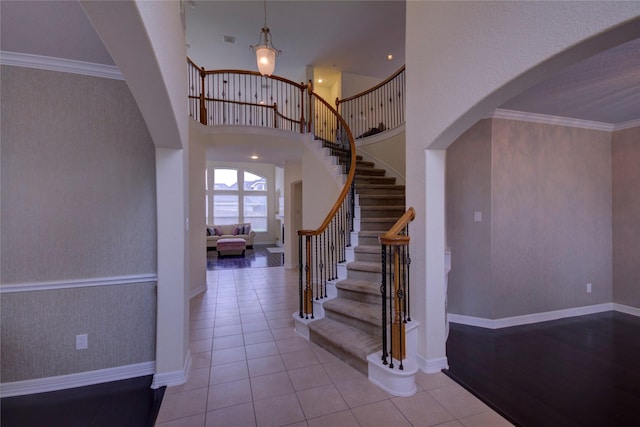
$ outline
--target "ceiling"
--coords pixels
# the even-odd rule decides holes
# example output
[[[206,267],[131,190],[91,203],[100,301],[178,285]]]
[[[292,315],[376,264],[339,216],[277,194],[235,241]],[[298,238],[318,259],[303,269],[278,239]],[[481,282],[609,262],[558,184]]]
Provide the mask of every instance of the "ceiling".
[[[404,64],[405,0],[385,1],[267,1],[267,23],[271,30],[274,45],[283,52],[277,61],[276,74],[298,81],[306,81],[306,67],[315,66],[316,77],[326,73],[325,85],[342,72],[365,75],[383,79],[390,75]],[[596,55],[570,67],[513,98],[500,107],[505,109],[613,124],[618,124],[640,119],[640,38]],[[0,5],[1,50],[70,59],[101,64],[113,65],[113,61],[89,22],[79,4],[73,1],[19,1],[1,0]],[[249,46],[257,44],[261,27],[264,23],[264,3],[252,1],[185,1],[187,51],[192,60],[206,68],[255,69],[255,60]],[[225,42],[225,37],[235,39],[234,43]],[[393,54],[393,60],[387,60],[387,54]]]

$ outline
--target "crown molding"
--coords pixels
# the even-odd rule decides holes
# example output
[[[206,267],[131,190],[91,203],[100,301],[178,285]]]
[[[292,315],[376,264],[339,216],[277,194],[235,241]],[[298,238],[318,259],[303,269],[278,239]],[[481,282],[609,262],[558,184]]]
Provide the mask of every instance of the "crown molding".
[[[615,125],[608,123],[600,122],[576,119],[564,117],[533,113],[523,112],[511,110],[500,109],[496,109],[491,118],[505,119],[530,122],[544,124],[556,125],[580,128],[585,129],[597,130],[610,132],[614,130]]]
[[[637,120],[633,120],[615,125],[612,131],[616,131],[628,129],[636,127],[640,127],[640,119],[635,119]]]
[[[5,51],[0,51],[0,64],[28,68],[77,74],[119,80],[125,80],[117,66],[91,63],[73,60],[21,53]]]

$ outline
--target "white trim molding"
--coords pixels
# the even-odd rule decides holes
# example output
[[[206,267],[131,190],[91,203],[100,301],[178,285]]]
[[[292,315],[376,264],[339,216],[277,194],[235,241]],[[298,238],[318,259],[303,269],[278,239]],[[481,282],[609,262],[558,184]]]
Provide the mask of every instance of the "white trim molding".
[[[184,384],[187,380],[190,369],[191,369],[192,359],[190,351],[188,351],[184,363],[183,369],[175,371],[160,373],[155,373],[151,387],[153,389],[157,389],[164,386],[170,387],[171,386],[176,386]]]
[[[58,376],[26,380],[0,384],[0,394],[1,398],[16,396],[40,393],[86,386],[144,376],[153,374],[155,371],[155,362],[151,361],[141,363],[97,370]]]
[[[125,80],[117,66],[110,65],[99,64],[73,60],[37,55],[5,51],[0,51],[0,64],[5,65],[36,69],[69,73],[119,80]]]
[[[584,120],[569,118],[565,117],[523,112],[503,109],[496,109],[494,113],[489,117],[494,118],[512,120],[554,125],[580,128],[585,129],[597,130],[610,132],[614,130],[615,126],[609,123]]]
[[[636,127],[640,127],[640,119],[635,119],[637,120],[633,120],[623,123],[617,124],[613,127],[613,131],[616,131],[628,129]]]
[[[118,285],[138,283],[158,282],[157,274],[151,274],[132,275],[107,277],[91,278],[74,280],[41,282],[10,284],[0,284],[0,294],[19,292],[26,292],[48,290],[53,290],[75,288],[88,287]]]
[[[419,355],[416,356],[418,365],[422,371],[428,374],[436,373],[440,372],[444,369],[449,369],[447,357],[435,358],[427,359]]]
[[[615,311],[624,313],[639,317],[640,317],[640,308],[614,303],[613,308]]]
[[[592,314],[614,310],[614,303],[604,303],[601,304],[551,311],[504,318],[496,319],[489,319],[448,313],[448,318],[449,322],[491,329],[496,329],[542,322],[577,316]]]

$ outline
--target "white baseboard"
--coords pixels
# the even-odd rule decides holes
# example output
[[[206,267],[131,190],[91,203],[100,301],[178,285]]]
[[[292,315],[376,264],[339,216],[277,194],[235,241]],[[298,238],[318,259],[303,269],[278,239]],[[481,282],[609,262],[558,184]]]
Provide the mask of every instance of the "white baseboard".
[[[491,329],[498,329],[508,327],[542,322],[577,316],[592,314],[609,311],[616,309],[613,303],[605,303],[595,305],[538,313],[534,313],[525,315],[496,319],[489,319],[448,313],[448,318],[449,322]],[[639,313],[640,310],[636,309]]]
[[[628,306],[616,303],[613,303],[613,309],[616,311],[640,317],[640,308]]]
[[[144,376],[153,374],[155,371],[155,362],[151,361],[141,363],[110,368],[58,376],[41,378],[0,384],[0,394],[1,398],[40,393],[86,386]]]
[[[192,299],[207,290],[207,286],[208,285],[204,284],[190,291],[190,295],[189,299]]]
[[[155,373],[151,388],[156,389],[165,386],[175,386],[184,384],[187,380],[189,372],[191,367],[192,359],[191,355],[189,350],[185,359],[184,365],[182,370],[173,371],[169,372]]]
[[[448,369],[448,360],[446,357],[427,359],[420,355],[416,355],[416,361],[421,370],[427,374],[436,373],[440,372],[443,369]]]

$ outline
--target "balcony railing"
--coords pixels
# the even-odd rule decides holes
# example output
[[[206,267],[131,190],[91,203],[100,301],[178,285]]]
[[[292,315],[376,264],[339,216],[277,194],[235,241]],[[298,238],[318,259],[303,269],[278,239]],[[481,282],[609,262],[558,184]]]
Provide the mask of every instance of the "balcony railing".
[[[411,206],[405,213],[393,226],[389,231],[379,237],[382,248],[382,283],[381,287],[382,309],[382,363],[394,369],[394,359],[398,361],[400,370],[403,370],[403,360],[406,356],[405,325],[411,321],[410,308],[410,266],[411,262],[409,250],[410,239],[409,234],[409,224],[415,217],[415,211]]]
[[[356,139],[372,135],[387,130],[395,128],[405,123],[405,68],[404,66],[387,79],[374,87],[356,95],[343,99],[336,99],[336,104],[339,114],[343,117]]]

